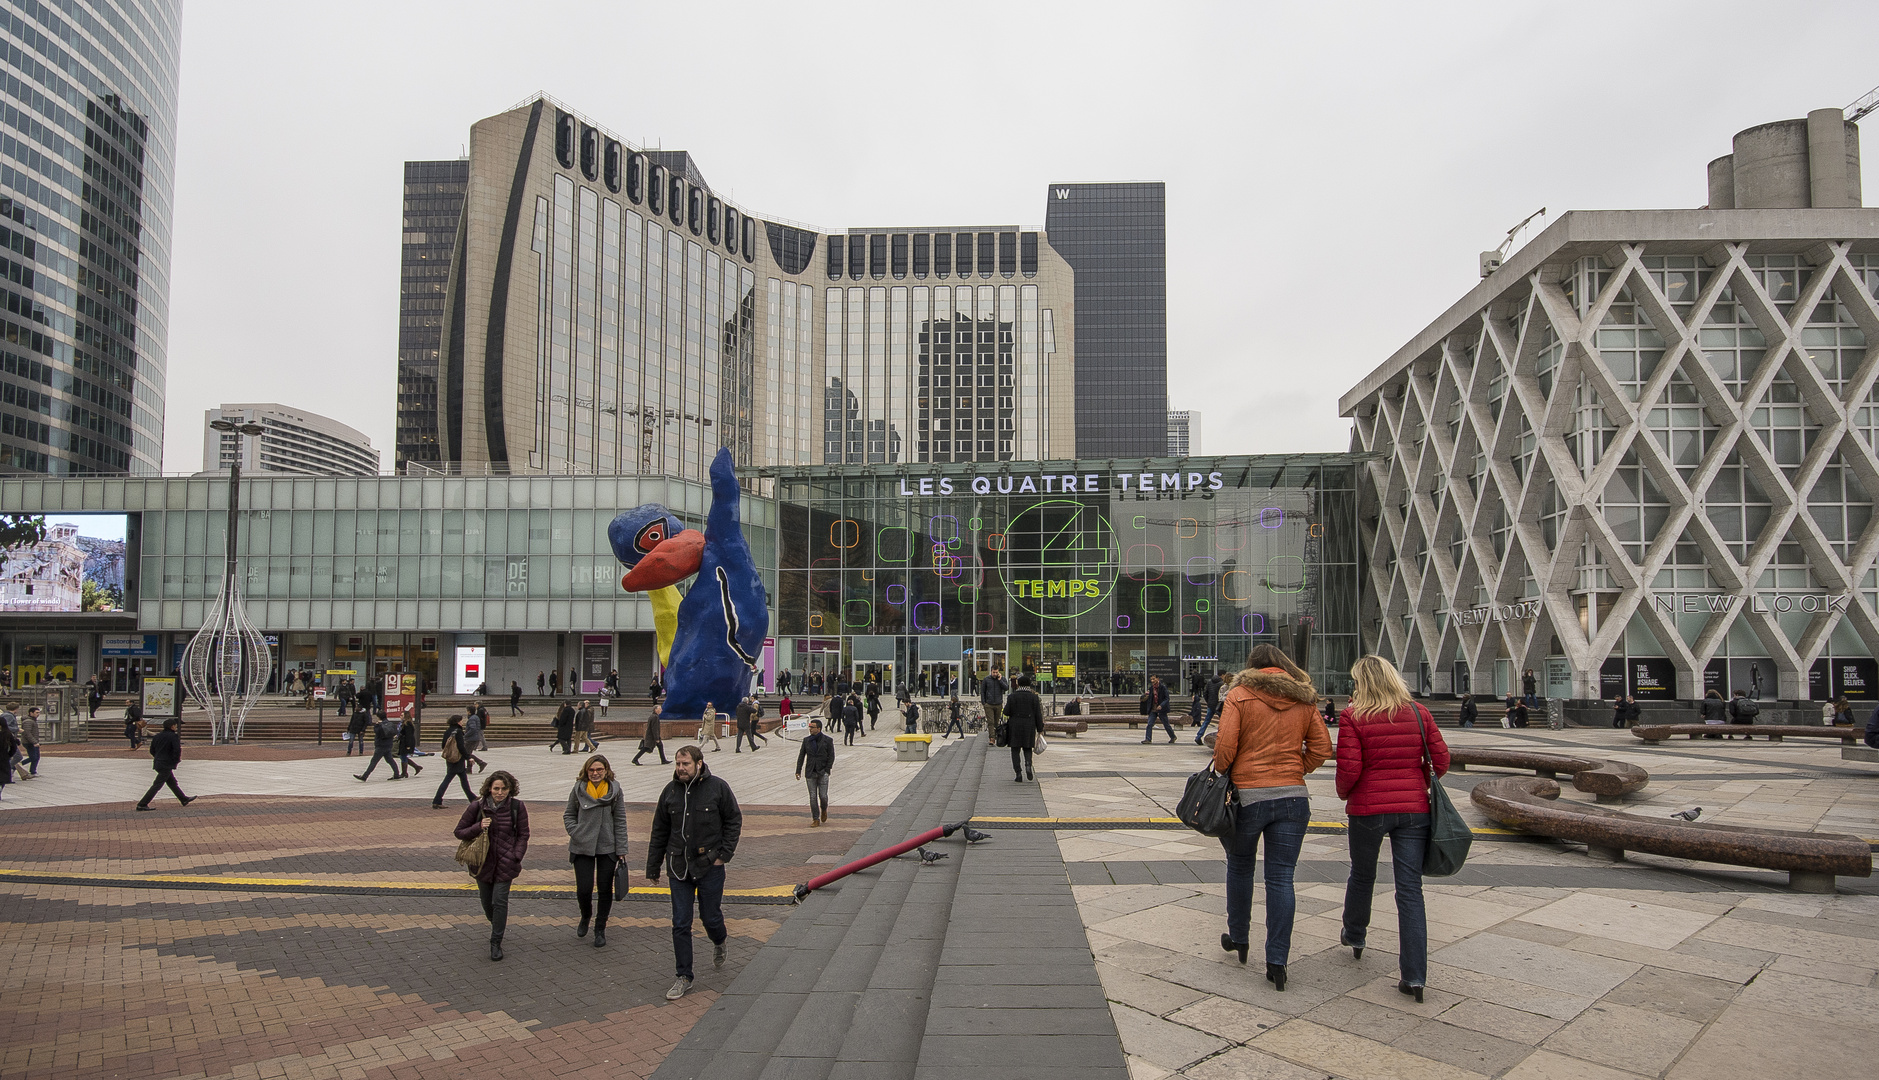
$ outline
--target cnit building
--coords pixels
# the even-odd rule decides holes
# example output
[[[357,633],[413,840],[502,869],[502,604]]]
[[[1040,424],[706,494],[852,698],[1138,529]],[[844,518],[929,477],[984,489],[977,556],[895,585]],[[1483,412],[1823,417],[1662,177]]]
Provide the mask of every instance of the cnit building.
[[[1708,169],[1708,204],[1703,209],[1569,212],[1506,260],[1484,253],[1481,282],[1341,398],[1363,461],[1364,643],[1395,660],[1412,686],[1436,695],[1517,691],[1527,669],[1547,697],[1696,699],[1710,689],[1792,700],[1874,697],[1879,680],[1879,527],[1871,511],[1879,483],[1879,304],[1879,212],[1862,207],[1858,127],[1839,110],[1747,128]]]

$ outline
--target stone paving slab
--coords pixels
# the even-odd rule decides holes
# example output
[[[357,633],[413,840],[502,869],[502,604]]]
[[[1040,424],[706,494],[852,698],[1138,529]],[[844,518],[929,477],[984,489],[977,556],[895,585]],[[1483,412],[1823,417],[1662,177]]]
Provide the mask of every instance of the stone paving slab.
[[[1157,849],[1140,829],[1084,829],[1056,833],[1134,1080],[1358,1077],[1542,1080],[1624,1080],[1644,1076],[1697,1080],[1864,1076],[1879,1045],[1879,893],[1868,880],[1842,878],[1837,895],[1812,897],[1788,891],[1780,875],[1645,857],[1617,866],[1593,863],[1571,844],[1477,842],[1461,875],[1425,881],[1431,944],[1428,988],[1421,1004],[1397,992],[1395,917],[1385,856],[1366,954],[1360,961],[1336,944],[1348,867],[1342,835],[1309,834],[1298,874],[1298,910],[1287,991],[1280,993],[1216,945],[1224,920],[1224,865],[1216,842],[1193,836],[1191,855]],[[1443,732],[1458,745],[1518,745],[1619,758],[1664,771],[1626,810],[1643,815],[1702,804],[1706,821],[1809,827],[1879,838],[1879,771],[1841,768],[1827,750],[1757,744],[1753,755],[1668,746],[1640,754],[1624,731],[1502,732]],[[1144,817],[1166,815],[1204,753],[1181,745],[1145,747],[1095,731],[1040,784],[1049,816],[1088,815],[1090,806],[1124,806]],[[1342,822],[1328,767],[1308,777],[1313,821]],[[1484,825],[1460,793],[1490,771],[1450,778],[1465,815]],[[1252,911],[1255,936],[1265,919],[1261,880]]]

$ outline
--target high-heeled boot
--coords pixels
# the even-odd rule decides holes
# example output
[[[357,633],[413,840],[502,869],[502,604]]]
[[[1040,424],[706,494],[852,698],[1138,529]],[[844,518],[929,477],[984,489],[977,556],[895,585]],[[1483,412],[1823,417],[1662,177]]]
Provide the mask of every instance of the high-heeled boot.
[[[1266,979],[1274,984],[1276,990],[1284,992],[1287,976],[1285,965],[1281,965],[1268,963],[1266,970]]]
[[[1223,951],[1238,954],[1239,962],[1244,965],[1247,961],[1249,947],[1248,943],[1239,943],[1233,942],[1229,934],[1223,933],[1220,940]]]

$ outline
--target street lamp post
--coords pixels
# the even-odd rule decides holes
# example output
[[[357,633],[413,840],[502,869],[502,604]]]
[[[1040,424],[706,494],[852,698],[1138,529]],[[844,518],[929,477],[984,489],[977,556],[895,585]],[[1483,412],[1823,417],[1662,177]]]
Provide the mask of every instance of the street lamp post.
[[[223,579],[219,594],[202,626],[184,649],[184,686],[210,713],[213,743],[238,742],[246,715],[265,689],[272,658],[265,639],[249,619],[243,606],[237,571],[239,495],[239,470],[243,436],[260,436],[265,428],[254,422],[240,423],[224,418],[209,422],[212,429],[235,436],[235,454],[231,465]]]

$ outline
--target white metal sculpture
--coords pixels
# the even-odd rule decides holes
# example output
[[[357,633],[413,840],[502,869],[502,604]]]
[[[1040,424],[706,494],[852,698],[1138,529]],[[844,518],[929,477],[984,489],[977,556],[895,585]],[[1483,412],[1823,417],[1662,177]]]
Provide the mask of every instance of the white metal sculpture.
[[[235,435],[235,454],[231,467],[223,581],[218,597],[203,625],[185,648],[182,667],[185,688],[210,714],[213,743],[238,742],[247,713],[264,692],[273,665],[268,642],[246,615],[237,573],[240,441],[243,435],[258,436],[264,430],[258,423],[237,424],[223,418],[211,422],[210,427]]]
[[[210,715],[212,736],[214,743],[239,742],[246,715],[265,690],[272,658],[265,638],[248,618],[235,574],[226,573],[220,593],[204,624],[185,648],[183,669],[186,688],[193,698],[204,705]]]

